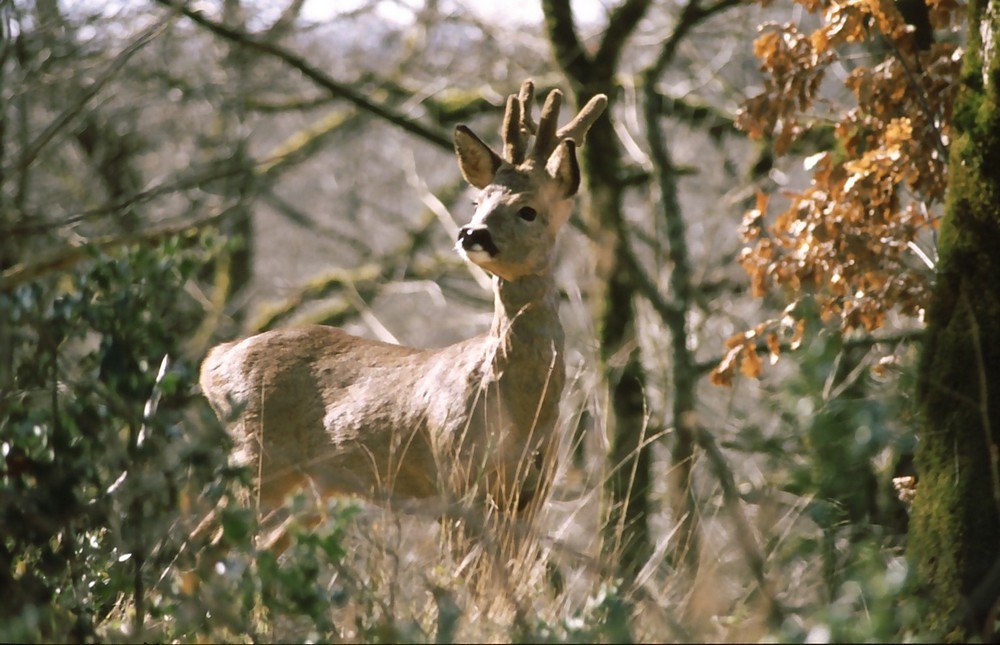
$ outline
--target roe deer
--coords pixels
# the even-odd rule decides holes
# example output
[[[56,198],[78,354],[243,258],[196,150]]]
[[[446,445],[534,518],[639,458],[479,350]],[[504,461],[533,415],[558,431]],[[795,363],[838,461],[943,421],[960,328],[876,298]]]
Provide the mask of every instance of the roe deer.
[[[200,377],[202,391],[234,437],[239,461],[257,471],[257,508],[263,515],[277,508],[292,488],[309,484],[318,495],[345,494],[408,500],[476,491],[503,511],[522,511],[545,487],[541,458],[553,435],[564,381],[563,332],[558,316],[558,297],[552,274],[555,238],[568,219],[581,180],[575,149],[607,104],[606,96],[596,96],[564,128],[556,129],[562,93],[554,89],[547,97],[537,126],[532,119],[533,85],[527,80],[518,94],[508,97],[502,129],[502,157],[461,124],[454,131],[455,152],[463,177],[479,191],[473,220],[459,232],[456,248],[461,255],[492,274],[496,313],[489,333],[440,349],[418,349],[363,339],[326,326],[279,329],[214,347],[203,362]],[[529,153],[527,143],[532,134],[536,139]]]

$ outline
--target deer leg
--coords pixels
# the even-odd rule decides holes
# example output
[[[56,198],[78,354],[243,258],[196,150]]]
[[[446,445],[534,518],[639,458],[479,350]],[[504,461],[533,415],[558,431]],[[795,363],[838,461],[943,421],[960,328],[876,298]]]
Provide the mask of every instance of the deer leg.
[[[313,479],[307,475],[301,479],[302,488],[310,492],[313,502],[311,510],[293,514],[284,504],[284,497],[270,497],[265,501],[261,500],[262,508],[271,509],[260,513],[260,533],[257,540],[258,549],[270,551],[276,556],[284,552],[292,543],[289,530],[294,522],[307,531],[314,528],[326,519],[325,502],[331,493],[323,492]]]

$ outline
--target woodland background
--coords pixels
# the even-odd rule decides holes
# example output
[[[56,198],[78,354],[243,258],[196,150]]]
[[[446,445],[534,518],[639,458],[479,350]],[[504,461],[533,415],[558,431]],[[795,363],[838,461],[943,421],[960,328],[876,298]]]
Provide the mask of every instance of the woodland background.
[[[552,641],[996,639],[1000,577],[1000,127],[997,118],[1000,10],[980,0],[710,0],[549,0],[501,10],[453,0],[0,1],[0,591],[0,641],[515,640]],[[522,562],[471,566],[483,544],[452,543],[442,522],[347,500],[334,501],[321,528],[302,532],[281,559],[253,547],[255,517],[237,501],[253,474],[227,465],[228,438],[196,390],[197,364],[212,343],[286,324],[321,321],[363,335],[427,348],[479,334],[490,322],[493,301],[483,279],[451,251],[456,231],[473,213],[451,152],[451,129],[463,122],[485,136],[498,130],[504,98],[530,76],[540,91],[561,87],[575,106],[604,91],[612,103],[580,151],[586,191],[560,246],[559,274],[570,377],[561,415],[561,464],[552,497],[535,531],[540,555]],[[216,508],[217,532],[194,530]]]

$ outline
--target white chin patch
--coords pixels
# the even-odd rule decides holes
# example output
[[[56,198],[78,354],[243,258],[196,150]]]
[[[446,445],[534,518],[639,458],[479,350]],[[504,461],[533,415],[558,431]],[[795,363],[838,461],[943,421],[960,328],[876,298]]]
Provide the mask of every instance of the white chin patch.
[[[482,263],[487,262],[491,259],[491,255],[482,248],[481,245],[476,244],[470,249],[465,249],[459,242],[455,247],[460,256],[467,260],[477,265]]]
[[[470,261],[476,264],[481,264],[490,261],[492,257],[489,253],[481,249],[475,249],[463,252],[463,255]]]

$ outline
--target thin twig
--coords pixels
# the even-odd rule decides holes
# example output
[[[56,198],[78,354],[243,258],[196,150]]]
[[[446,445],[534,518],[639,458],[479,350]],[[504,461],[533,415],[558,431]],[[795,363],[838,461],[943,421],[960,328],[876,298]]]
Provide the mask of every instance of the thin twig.
[[[273,43],[209,19],[204,13],[172,0],[155,0],[158,4],[181,13],[201,27],[231,42],[277,59],[298,71],[334,96],[347,100],[359,108],[377,116],[438,147],[449,151],[453,149],[451,138],[442,132],[413,120],[401,113],[385,105],[372,101],[355,89],[334,79],[309,63],[303,57]]]
[[[868,334],[860,336],[853,336],[843,339],[843,349],[870,347],[879,344],[897,344],[924,341],[926,331],[922,328],[900,330],[895,332],[880,334]],[[695,364],[695,368],[700,375],[710,372],[717,367],[725,357],[725,355],[720,355],[700,361]],[[782,341],[779,345],[781,352],[793,351],[799,346],[791,341]],[[764,339],[759,339],[755,346],[756,351],[763,353],[769,352],[770,348]]]
[[[104,73],[86,88],[81,93],[71,105],[61,113],[32,141],[28,145],[18,160],[14,169],[15,173],[23,173],[37,157],[45,146],[76,117],[80,114],[88,103],[116,76],[132,57],[162,33],[173,19],[168,16],[143,32],[113,59]]]
[[[784,613],[774,593],[766,575],[764,558],[743,509],[742,502],[733,472],[710,432],[699,426],[695,434],[699,445],[704,451],[721,486],[725,505],[732,517],[738,542],[760,592],[767,601],[769,618],[774,623],[779,623]]]

